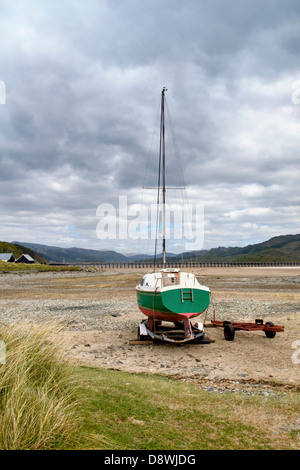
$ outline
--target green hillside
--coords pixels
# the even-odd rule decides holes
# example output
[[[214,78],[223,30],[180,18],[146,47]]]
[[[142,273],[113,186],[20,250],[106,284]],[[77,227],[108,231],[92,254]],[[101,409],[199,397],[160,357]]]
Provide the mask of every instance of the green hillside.
[[[17,258],[21,256],[23,254],[29,254],[37,263],[46,264],[46,260],[40,255],[34,251],[27,247],[18,244],[14,244],[6,242],[0,242],[0,253],[13,253],[16,259]]]
[[[105,262],[109,263],[120,262],[128,262],[128,258],[123,255],[114,251],[104,250],[98,250],[79,248],[74,247],[72,248],[66,248],[24,242],[25,246],[33,250],[41,256],[45,258],[47,262],[58,263],[98,263]],[[21,242],[12,242],[16,244]]]
[[[300,234],[294,235],[286,235],[274,237],[267,241],[258,244],[250,245],[243,247],[220,247],[207,250],[184,253],[177,257],[171,260],[177,262],[175,261],[187,260],[191,262],[300,262]]]

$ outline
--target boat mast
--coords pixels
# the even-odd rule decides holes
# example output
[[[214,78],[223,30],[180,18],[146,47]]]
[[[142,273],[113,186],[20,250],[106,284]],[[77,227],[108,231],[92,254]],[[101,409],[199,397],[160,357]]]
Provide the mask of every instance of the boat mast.
[[[163,264],[163,268],[167,267],[166,266],[166,260],[165,227],[165,209],[166,197],[165,164],[165,119],[164,110],[165,92],[168,90],[164,87],[162,91],[161,108],[161,114],[162,136],[162,159],[163,181],[163,187],[162,191],[163,197],[163,235],[162,248]]]

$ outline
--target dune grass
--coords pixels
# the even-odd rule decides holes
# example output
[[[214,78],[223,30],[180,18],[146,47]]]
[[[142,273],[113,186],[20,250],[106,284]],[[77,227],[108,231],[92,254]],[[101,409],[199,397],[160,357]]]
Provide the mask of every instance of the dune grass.
[[[77,435],[80,419],[78,411],[79,405],[76,382],[74,378],[73,370],[67,366],[58,347],[51,339],[53,335],[53,325],[44,325],[37,327],[30,326],[15,327],[2,327],[0,331],[0,338],[6,347],[6,363],[0,365],[0,450],[30,450],[62,448],[72,444]]]

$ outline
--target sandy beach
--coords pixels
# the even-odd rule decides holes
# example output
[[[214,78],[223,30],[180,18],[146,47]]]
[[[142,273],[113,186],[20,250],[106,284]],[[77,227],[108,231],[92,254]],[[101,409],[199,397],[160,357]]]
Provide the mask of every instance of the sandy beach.
[[[284,326],[284,331],[270,339],[261,331],[256,332],[236,331],[234,341],[225,341],[222,328],[206,328],[206,334],[213,341],[209,344],[180,344],[162,343],[132,345],[131,340],[137,339],[138,324],[145,318],[137,307],[135,287],[145,270],[141,269],[90,270],[76,273],[18,273],[0,274],[0,324],[58,322],[60,326],[59,337],[63,339],[66,354],[73,363],[140,373],[158,373],[167,377],[172,376],[181,380],[194,380],[206,386],[242,388],[272,385],[295,388],[300,387],[300,318],[300,267],[268,268],[224,267],[218,268],[194,268],[190,270],[196,274],[200,282],[211,288],[211,304],[205,315],[196,319],[209,324],[215,311],[216,319],[231,321],[254,321],[258,318]]]

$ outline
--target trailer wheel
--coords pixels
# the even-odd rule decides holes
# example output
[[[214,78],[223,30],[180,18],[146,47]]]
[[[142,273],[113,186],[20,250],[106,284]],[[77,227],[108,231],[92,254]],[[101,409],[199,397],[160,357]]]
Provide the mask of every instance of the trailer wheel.
[[[151,335],[142,335],[141,336],[140,331],[138,331],[138,335],[137,337],[138,341],[150,341],[153,339],[149,336]]]
[[[224,326],[224,336],[225,340],[230,341],[232,341],[234,339],[235,333],[234,327],[229,323],[226,323]]]
[[[266,336],[269,338],[274,338],[276,336],[276,332],[274,331],[265,331],[267,330],[264,331]],[[265,325],[268,326],[273,326],[275,325],[271,322],[266,322]]]

